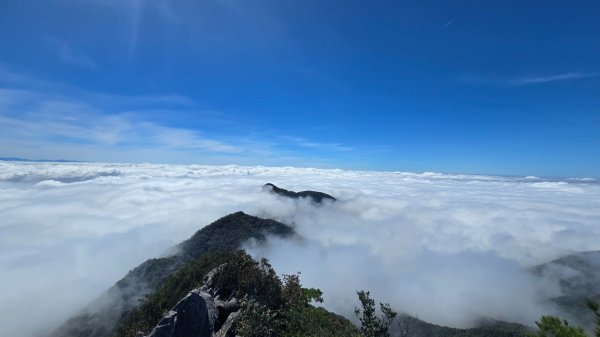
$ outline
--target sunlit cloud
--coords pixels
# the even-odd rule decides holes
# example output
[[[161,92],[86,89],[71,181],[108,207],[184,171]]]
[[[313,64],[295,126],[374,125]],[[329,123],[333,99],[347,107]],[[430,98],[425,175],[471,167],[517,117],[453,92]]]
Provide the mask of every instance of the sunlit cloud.
[[[566,73],[556,74],[551,75],[539,76],[530,76],[508,80],[506,84],[513,85],[525,85],[542,84],[546,83],[568,81],[595,77],[599,75],[599,73],[589,72],[591,73],[577,72],[570,72]]]
[[[479,75],[467,75],[460,78],[460,82],[472,84],[511,86],[519,86],[538,85],[558,82],[573,81],[593,78],[600,75],[598,72],[568,72],[564,73],[561,73],[545,75],[539,75],[523,76],[511,78],[502,78]]]
[[[378,299],[389,301],[396,308],[434,322],[459,326],[469,325],[478,314],[530,323],[548,308],[539,305],[538,300],[557,289],[537,284],[525,268],[575,251],[598,250],[600,185],[592,179],[556,181],[533,177],[519,178],[428,173],[376,172],[311,169],[287,167],[126,164],[69,164],[0,162],[0,211],[4,218],[0,225],[0,287],[12,290],[0,293],[0,311],[6,319],[0,329],[0,335],[33,336],[36,331],[46,331],[86,304],[145,259],[158,256],[199,229],[220,217],[239,210],[258,216],[276,219],[293,226],[306,240],[302,243],[273,240],[266,249],[256,249],[248,242],[254,256],[268,256],[280,273],[302,272],[303,284],[323,289],[327,308],[343,314],[355,306],[354,290],[369,289]],[[316,207],[307,201],[281,198],[263,191],[262,186],[266,181],[293,190],[318,190],[333,194],[339,201]],[[19,314],[27,309],[27,318]]]

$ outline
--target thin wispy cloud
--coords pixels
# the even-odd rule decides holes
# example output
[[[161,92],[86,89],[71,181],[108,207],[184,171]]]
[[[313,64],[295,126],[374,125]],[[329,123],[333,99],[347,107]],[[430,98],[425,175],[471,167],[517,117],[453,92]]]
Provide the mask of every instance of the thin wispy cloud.
[[[566,73],[542,76],[530,76],[508,80],[506,84],[515,86],[528,85],[567,81],[582,79],[595,77],[599,75],[600,73],[594,72],[584,73],[586,72],[570,72]]]
[[[52,48],[54,48],[59,59],[65,63],[78,66],[85,67],[93,69],[97,68],[96,62],[89,56],[83,52],[76,49],[65,41],[57,39],[50,39],[50,43]]]
[[[344,152],[353,151],[354,148],[337,143],[324,143],[311,141],[306,139],[302,137],[288,136],[283,136],[282,139],[288,141],[292,144],[298,146],[306,148],[318,149],[330,151],[340,152]]]
[[[582,80],[593,78],[599,76],[600,72],[584,72],[572,71],[574,72],[557,73],[553,74],[539,75],[517,76],[510,78],[489,76],[478,74],[472,74],[461,76],[458,80],[463,83],[478,85],[493,85],[511,87],[548,84],[551,83]]]
[[[130,162],[157,162],[229,164],[233,163],[283,165],[310,165],[331,167],[330,154],[348,152],[354,149],[341,144],[296,137],[280,137],[276,135],[249,132],[251,127],[220,111],[202,109],[197,102],[186,96],[174,94],[144,95],[129,95],[98,93],[72,88],[63,84],[37,80],[31,77],[21,75],[5,67],[0,67],[0,71],[10,75],[4,78],[0,90],[0,156],[10,157],[43,158],[62,158],[87,161]],[[178,123],[178,116],[197,115],[199,125],[188,126]]]
[[[0,129],[3,135],[0,139],[5,139],[6,143],[11,140],[26,140],[30,142],[37,142],[43,150],[45,142],[68,144],[75,147],[79,145],[90,145],[108,148],[126,146],[136,149],[143,148],[159,148],[177,150],[198,150],[203,152],[220,153],[232,153],[241,152],[241,147],[208,137],[202,136],[199,132],[182,128],[164,126],[142,118],[138,114],[125,112],[107,113],[100,108],[85,103],[61,97],[53,97],[42,94],[23,92],[16,92],[17,97],[11,97],[16,91],[0,91],[0,101],[5,101],[13,106],[19,106],[28,105],[24,113],[20,114],[13,114],[0,117]],[[0,147],[0,152],[9,150]],[[28,104],[21,101],[25,99],[29,100]]]
[[[454,20],[449,20],[448,22],[441,27],[441,31],[442,30],[446,29],[454,23]]]

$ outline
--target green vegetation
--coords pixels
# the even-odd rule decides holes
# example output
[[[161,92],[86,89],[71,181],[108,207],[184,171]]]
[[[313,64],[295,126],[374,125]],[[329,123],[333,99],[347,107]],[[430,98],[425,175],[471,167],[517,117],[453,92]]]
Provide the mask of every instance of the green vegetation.
[[[534,333],[528,334],[528,337],[587,337],[587,336],[582,328],[571,326],[567,320],[561,320],[560,318],[553,316],[542,316],[540,321],[535,322],[539,330]],[[596,326],[595,329],[595,337],[600,337],[600,318],[599,305],[594,301],[587,298],[586,302],[589,309],[594,313]]]
[[[275,271],[269,263],[267,259],[263,259],[256,261],[251,257],[242,251],[240,251],[226,263],[215,276],[213,282],[213,286],[222,298],[229,298],[233,297],[240,298],[246,297],[255,301],[260,305],[274,308],[278,308],[283,305],[282,290],[282,284]]]
[[[595,320],[596,327],[595,328],[595,337],[600,337],[600,315],[599,308],[600,310],[598,303],[593,300],[589,299],[586,300],[588,308],[593,312]]]
[[[247,337],[390,337],[392,330],[395,336],[447,336],[456,337],[485,336],[525,336],[525,329],[521,326],[500,322],[487,327],[468,329],[456,329],[436,326],[406,315],[397,315],[388,304],[380,303],[378,310],[368,291],[357,291],[361,307],[355,309],[355,314],[360,324],[359,330],[346,319],[314,305],[323,301],[321,290],[312,288],[303,288],[300,281],[300,274],[285,275],[280,279],[266,258],[256,261],[242,251],[234,252],[226,250],[215,252],[209,252],[188,263],[163,281],[156,291],[146,297],[138,308],[128,312],[120,319],[115,336],[122,337],[135,337],[138,331],[148,333],[173,306],[190,291],[201,286],[205,275],[218,266],[219,270],[212,278],[210,286],[223,300],[234,297],[240,299],[240,319],[236,325],[237,334]],[[551,316],[544,316],[536,323],[538,330],[527,334],[528,337],[587,337],[583,329],[569,325],[567,321]],[[589,299],[587,304],[594,314],[596,319],[595,337],[600,337],[600,318],[599,305]],[[168,261],[158,258],[151,266],[161,266]]]
[[[381,318],[376,317],[375,301],[370,296],[370,292],[361,290],[357,292],[358,297],[363,309],[355,308],[355,314],[361,323],[360,331],[364,337],[389,337],[390,335],[389,331],[392,322],[397,315],[397,313],[392,310],[389,304],[380,303]]]
[[[238,256],[226,265],[221,275],[225,275],[226,280],[217,278],[216,283],[220,289],[224,289],[239,298],[243,298],[241,305],[241,318],[237,326],[237,332],[244,337],[346,337],[359,336],[358,330],[347,320],[340,316],[333,314],[322,308],[313,307],[312,302],[322,302],[322,291],[312,288],[303,288],[300,282],[299,274],[293,275],[284,275],[282,281],[277,275],[267,260],[263,259],[259,262],[255,261],[245,253],[240,252]]]
[[[583,330],[583,329],[571,326],[569,324],[566,320],[560,320],[559,318],[552,316],[544,316],[535,324],[538,326],[539,330],[534,333],[527,335],[530,337],[586,337],[586,335]]]
[[[521,325],[501,323],[487,327],[468,329],[457,329],[439,326],[427,323],[406,315],[397,315],[388,304],[380,303],[378,310],[368,291],[358,291],[357,295],[361,306],[354,311],[361,324],[360,328],[356,328],[349,320],[314,305],[322,302],[322,292],[318,289],[301,287],[300,274],[278,276],[266,258],[256,261],[244,252],[221,251],[207,253],[192,261],[170,276],[136,309],[129,312],[121,318],[115,336],[122,337],[135,337],[138,331],[148,333],[174,305],[190,291],[201,286],[205,275],[214,268],[220,267],[210,282],[210,287],[222,299],[237,298],[240,302],[240,317],[235,326],[237,334],[247,337],[387,337],[391,335],[401,337],[417,335],[425,337],[432,336],[468,337],[491,336],[505,337],[510,336],[521,337],[525,335],[525,330]],[[530,337],[585,337],[580,335],[559,335],[539,334]],[[547,323],[539,328],[550,327]]]
[[[151,295],[147,297],[137,310],[128,313],[121,320],[117,329],[116,337],[134,337],[139,330],[147,334],[173,306],[191,290],[201,286],[203,277],[210,271],[218,266],[222,268],[215,276],[211,285],[222,298],[236,297],[241,299],[241,318],[237,325],[237,332],[245,337],[298,337],[302,336],[319,337],[360,337],[358,330],[347,319],[329,312],[322,308],[315,307],[310,303],[323,301],[321,290],[301,287],[299,275],[283,275],[283,282],[277,275],[267,260],[256,261],[244,252],[235,252],[207,253],[187,265],[172,275]]]
[[[248,240],[253,239],[263,243],[268,235],[273,235],[285,238],[292,237],[295,233],[291,227],[271,219],[264,219],[246,214],[242,212],[237,212],[221,218],[198,231],[189,239],[179,244],[180,251],[185,260],[194,259],[207,252],[211,252],[227,250],[231,251],[238,249],[240,245]]]

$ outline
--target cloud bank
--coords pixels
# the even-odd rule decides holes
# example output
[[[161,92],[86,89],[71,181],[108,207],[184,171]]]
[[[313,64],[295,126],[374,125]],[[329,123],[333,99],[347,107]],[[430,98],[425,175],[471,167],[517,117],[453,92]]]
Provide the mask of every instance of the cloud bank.
[[[11,290],[0,293],[0,335],[36,336],[51,329],[97,296],[132,268],[147,258],[159,256],[172,246],[218,218],[238,210],[259,216],[274,218],[294,226],[305,239],[302,243],[274,240],[263,250],[247,244],[254,255],[269,257],[278,271],[284,273],[302,272],[303,284],[323,289],[328,308],[346,315],[356,305],[354,290],[369,289],[378,300],[390,302],[397,309],[436,323],[468,327],[478,315],[531,323],[546,309],[538,304],[540,299],[557,289],[537,284],[523,268],[573,252],[600,249],[596,239],[600,233],[600,185],[594,180],[548,180],[535,177],[520,178],[429,173],[378,172],[233,166],[69,163],[65,164],[0,162],[0,259],[0,288]],[[340,202],[316,208],[305,200],[288,200],[264,192],[261,187],[266,181],[293,190],[315,189],[334,195]],[[25,324],[22,312],[27,312]]]

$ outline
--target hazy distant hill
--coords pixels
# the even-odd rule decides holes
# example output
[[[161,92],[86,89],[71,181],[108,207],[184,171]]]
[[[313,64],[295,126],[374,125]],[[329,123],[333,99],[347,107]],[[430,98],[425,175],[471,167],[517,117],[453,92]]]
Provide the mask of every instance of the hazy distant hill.
[[[590,251],[569,255],[544,264],[538,265],[533,269],[535,274],[544,278],[558,282],[562,292],[562,296],[551,299],[566,315],[566,317],[572,324],[580,326],[591,332],[594,325],[594,317],[591,311],[586,306],[586,297],[600,302],[600,251]]]
[[[0,157],[0,161],[8,161],[29,162],[58,162],[62,163],[77,162],[84,162],[82,161],[69,160],[61,159],[29,159],[14,157]]]
[[[520,324],[503,322],[491,320],[481,322],[478,327],[462,329],[447,327],[429,323],[421,320],[417,318],[406,315],[400,315],[397,322],[392,324],[391,335],[393,337],[485,337],[521,337],[526,335],[531,329]]]

